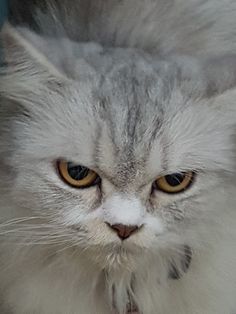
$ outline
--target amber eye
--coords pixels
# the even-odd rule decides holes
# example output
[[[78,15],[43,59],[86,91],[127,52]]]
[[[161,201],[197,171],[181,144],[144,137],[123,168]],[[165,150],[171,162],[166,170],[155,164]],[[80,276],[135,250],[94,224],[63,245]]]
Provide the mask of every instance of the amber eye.
[[[96,184],[99,182],[100,178],[97,173],[83,166],[75,164],[70,162],[62,161],[58,161],[58,170],[60,175],[65,182],[70,185],[76,188],[87,188]]]
[[[189,188],[192,182],[193,182],[194,174],[193,172],[188,172],[186,173],[176,173],[164,176],[157,179],[155,183],[156,188],[166,193],[179,193],[184,191],[188,188]]]

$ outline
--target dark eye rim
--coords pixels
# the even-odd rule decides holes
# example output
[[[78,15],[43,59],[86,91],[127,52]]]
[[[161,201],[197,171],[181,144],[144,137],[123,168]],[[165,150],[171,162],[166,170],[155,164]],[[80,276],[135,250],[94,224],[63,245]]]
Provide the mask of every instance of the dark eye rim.
[[[187,172],[182,172],[182,174],[191,174],[191,179],[186,187],[179,191],[166,191],[162,189],[158,186],[158,179],[153,183],[153,187],[152,190],[154,191],[156,190],[161,192],[165,194],[171,194],[169,195],[180,194],[186,192],[186,190],[190,189],[195,182],[196,178],[196,174],[198,174],[194,171],[185,171]],[[168,174],[163,177],[166,177],[167,175],[171,175],[173,174]]]
[[[76,186],[71,183],[65,179],[61,173],[59,165],[60,165],[60,162],[64,162],[68,163],[70,162],[64,159],[58,159],[57,161],[56,159],[55,165],[56,171],[59,177],[63,182],[64,183],[68,186],[69,186],[74,189],[79,190],[88,189],[96,186],[96,185],[100,187],[101,183],[101,177],[95,172],[97,176],[95,180],[94,180],[92,184],[84,186]],[[88,168],[88,169],[93,171],[93,170]]]

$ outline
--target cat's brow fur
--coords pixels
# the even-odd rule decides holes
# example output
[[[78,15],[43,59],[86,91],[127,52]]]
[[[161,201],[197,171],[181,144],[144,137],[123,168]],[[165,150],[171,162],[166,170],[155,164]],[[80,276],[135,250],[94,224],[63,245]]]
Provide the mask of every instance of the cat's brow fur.
[[[11,25],[7,22],[0,34],[4,60],[0,70],[0,285],[1,314],[110,314],[116,311],[120,314],[126,314],[127,303],[134,303],[142,314],[235,314],[236,272],[235,150],[236,94],[236,2],[231,0],[101,0],[25,1],[11,0]],[[58,175],[56,161],[62,158],[95,170],[102,177],[101,185],[81,190],[66,185]],[[171,195],[155,190],[153,183],[160,176],[193,170],[196,174],[190,188],[183,193]],[[122,243],[106,224],[144,225],[139,231]],[[187,248],[191,248],[192,260],[188,270],[182,268]],[[170,275],[173,265],[181,278],[175,281]]]

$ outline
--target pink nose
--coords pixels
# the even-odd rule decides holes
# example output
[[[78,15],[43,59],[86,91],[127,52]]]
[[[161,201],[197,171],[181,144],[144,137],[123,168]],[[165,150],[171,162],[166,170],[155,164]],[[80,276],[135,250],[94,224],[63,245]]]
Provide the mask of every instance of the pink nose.
[[[135,226],[128,226],[120,224],[118,224],[112,225],[108,224],[109,227],[115,231],[122,241],[130,237],[132,233],[133,233],[139,229],[141,227]]]

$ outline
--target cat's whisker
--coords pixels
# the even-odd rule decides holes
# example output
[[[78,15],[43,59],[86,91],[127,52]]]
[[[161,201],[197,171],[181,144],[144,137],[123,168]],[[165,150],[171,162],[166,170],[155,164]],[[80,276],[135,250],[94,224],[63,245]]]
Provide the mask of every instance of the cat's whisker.
[[[19,217],[21,218],[17,218],[1,222],[1,219],[0,222],[0,229],[2,226],[13,225],[11,224],[16,224],[24,222],[29,221],[40,219],[42,220],[42,217]]]

